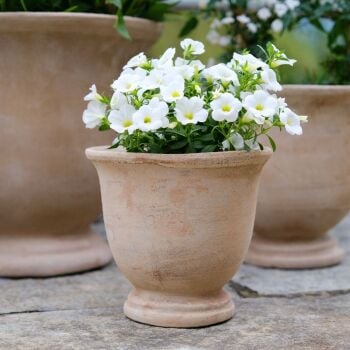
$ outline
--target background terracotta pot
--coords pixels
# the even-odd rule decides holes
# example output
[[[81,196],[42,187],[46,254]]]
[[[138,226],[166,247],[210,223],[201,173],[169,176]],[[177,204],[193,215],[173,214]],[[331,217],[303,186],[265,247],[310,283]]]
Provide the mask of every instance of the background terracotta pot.
[[[302,86],[285,86],[283,93],[289,105],[300,114],[309,115],[309,122],[303,126],[305,135],[298,137],[292,137],[278,132],[273,135],[279,148],[264,171],[259,196],[255,229],[256,234],[253,239],[246,261],[252,264],[269,267],[292,268],[316,268],[340,263],[344,253],[337,245],[336,239],[331,237],[326,233],[333,227],[348,213],[350,206],[350,86]]]
[[[107,150],[104,146],[87,149],[87,155],[94,163],[98,171],[101,189],[104,217],[108,238],[113,255],[120,269],[134,286],[124,306],[124,313],[133,320],[155,325],[171,327],[195,327],[217,323],[232,317],[234,308],[231,298],[222,288],[238,269],[246,253],[251,238],[254,220],[259,178],[263,166],[272,152],[231,152],[176,155],[141,154]]]
[[[84,155],[84,150],[88,145],[110,142],[112,135],[86,130],[81,119],[86,104],[82,99],[94,81],[102,91],[109,92],[109,85],[131,55],[149,48],[159,36],[161,28],[158,24],[146,20],[130,18],[125,19],[134,41],[122,40],[113,27],[115,17],[106,15],[55,13],[0,13],[0,118],[1,122],[0,137],[0,276],[44,276],[75,272],[100,266],[108,262],[111,257],[107,244],[90,229],[90,223],[100,214],[100,199],[97,176],[93,167]]]

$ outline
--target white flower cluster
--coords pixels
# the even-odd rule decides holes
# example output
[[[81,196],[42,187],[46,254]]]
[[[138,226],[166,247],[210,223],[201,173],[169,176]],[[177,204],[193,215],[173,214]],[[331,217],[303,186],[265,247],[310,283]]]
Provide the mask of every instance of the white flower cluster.
[[[268,21],[271,31],[275,33],[280,33],[283,29],[283,17],[297,8],[300,4],[300,0],[248,0],[245,13],[237,15],[231,11],[226,11],[224,17],[220,19],[214,19],[207,34],[207,38],[210,43],[224,47],[229,46],[231,42],[231,35],[227,35],[226,33],[230,33],[230,26],[235,25],[239,27],[245,27],[252,34],[257,33],[261,28]]]
[[[240,124],[245,131],[255,126],[268,127],[277,121],[279,126],[285,126],[287,133],[300,135],[302,131],[300,124],[302,119],[288,108],[284,100],[271,92],[281,91],[281,87],[277,80],[273,67],[283,64],[293,65],[294,61],[290,60],[271,44],[274,50],[279,53],[278,58],[268,64],[250,54],[234,54],[231,61],[227,64],[221,63],[208,68],[196,57],[204,52],[204,45],[200,42],[185,38],[181,43],[184,56],[175,58],[175,48],[168,48],[159,59],[148,59],[142,52],[129,60],[119,77],[111,85],[114,92],[111,99],[100,95],[94,84],[90,89],[90,93],[84,97],[89,103],[83,114],[83,120],[88,129],[105,125],[115,130],[120,135],[131,135],[137,131],[148,133],[174,129],[178,125],[186,126],[210,121],[215,123],[235,123],[240,117]],[[256,140],[250,140],[238,133],[237,128],[232,124],[232,130],[223,143],[223,150],[229,141],[236,149],[243,149],[245,141],[252,148],[256,148]]]

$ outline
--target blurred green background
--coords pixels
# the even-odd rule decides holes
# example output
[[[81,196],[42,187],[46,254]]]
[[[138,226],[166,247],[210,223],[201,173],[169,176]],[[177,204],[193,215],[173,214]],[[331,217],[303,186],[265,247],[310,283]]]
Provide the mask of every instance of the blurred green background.
[[[304,83],[307,81],[313,81],[317,84],[317,76],[323,75],[323,69],[320,63],[324,60],[327,55],[326,36],[306,23],[302,23],[293,32],[285,33],[276,37],[276,45],[281,49],[283,49],[290,58],[297,59],[297,64],[292,68],[284,66],[281,70],[281,78],[283,83]],[[153,48],[151,53],[156,56],[161,54],[167,47],[179,47],[180,38],[178,36],[181,28],[186,19],[186,12],[181,16],[169,16],[167,21],[164,26],[164,31],[161,38]],[[190,37],[204,42],[207,48],[206,54],[200,57],[205,64],[210,57],[219,57],[222,47],[210,45],[206,40],[206,35],[209,29],[210,20],[206,21],[202,21],[196,30],[191,33]]]

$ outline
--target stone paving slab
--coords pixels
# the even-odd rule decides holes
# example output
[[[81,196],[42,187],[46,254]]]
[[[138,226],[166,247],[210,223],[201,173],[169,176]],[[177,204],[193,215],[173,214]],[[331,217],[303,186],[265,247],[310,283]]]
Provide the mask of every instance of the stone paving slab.
[[[84,310],[72,310],[39,312],[0,316],[0,349],[41,350],[71,349],[78,350],[96,349],[131,350],[185,350],[274,350],[289,349],[294,350],[321,349],[348,350],[350,342],[350,295],[330,297],[311,297],[291,299],[277,298],[236,299],[237,313],[233,319],[220,325],[197,329],[170,329],[147,326],[130,321],[122,313],[122,303],[118,302],[115,307]]]
[[[264,296],[294,296],[307,294],[342,293],[350,292],[350,216],[348,216],[333,230],[332,234],[338,238],[340,244],[346,253],[345,257],[342,263],[336,266],[322,269],[296,270],[284,270],[264,268],[260,268],[248,265],[243,265],[233,280],[233,285],[242,295],[247,296],[255,295]]]
[[[113,263],[104,269],[68,276],[43,279],[0,279],[0,350],[58,350],[62,349],[87,350],[149,350],[280,350],[350,350],[350,291],[346,286],[350,278],[348,257],[344,264],[330,269],[302,271],[285,271],[255,268],[243,266],[235,283],[228,286],[235,299],[236,307],[236,315],[232,320],[219,325],[198,329],[167,329],[148,326],[130,321],[122,314],[122,305],[131,287]],[[344,245],[349,249],[350,216],[335,230]],[[99,229],[103,234],[103,227],[100,223]],[[235,294],[234,287],[240,294]],[[315,291],[321,295],[313,295]]]
[[[130,290],[130,286],[126,279],[118,272],[114,262],[104,269],[62,277],[49,278],[7,279],[0,279],[0,314],[27,312],[61,310],[112,307],[122,302],[123,297]]]

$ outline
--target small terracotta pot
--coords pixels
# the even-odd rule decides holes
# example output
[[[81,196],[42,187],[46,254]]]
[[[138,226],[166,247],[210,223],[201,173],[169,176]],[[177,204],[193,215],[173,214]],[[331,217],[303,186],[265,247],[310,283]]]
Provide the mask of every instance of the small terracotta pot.
[[[252,234],[260,173],[271,154],[270,149],[263,152],[233,152],[169,155],[129,153],[115,150],[106,150],[105,146],[86,149],[87,157],[93,161],[99,175],[105,224],[111,249],[118,266],[134,287],[124,306],[124,312],[130,319],[149,324],[167,327],[197,327],[221,322],[233,317],[234,305],[229,294],[222,289],[238,269],[248,248]]]
[[[328,231],[332,228],[350,211],[350,163],[349,159],[350,149],[350,86],[285,86],[283,94],[291,107],[299,113],[309,116],[309,122],[303,126],[304,134],[300,137],[289,137],[283,133],[273,133],[278,148],[273,158],[264,171],[259,196],[254,237],[245,262],[260,266],[284,268],[313,268],[329,266],[339,263],[343,256],[343,250],[338,247],[336,239],[329,236]]]
[[[116,32],[113,26],[116,17],[107,15],[59,13],[0,13],[0,199],[0,276],[47,276],[81,271],[101,266],[111,260],[111,254],[105,241],[90,229],[90,224],[100,214],[101,208],[97,176],[92,166],[84,155],[84,149],[90,144],[104,144],[111,139],[111,135],[85,130],[81,115],[87,103],[82,100],[90,85],[95,82],[100,91],[108,92],[112,76],[117,76],[128,58],[141,50],[149,48],[159,36],[161,27],[156,23],[146,20],[127,18],[126,22],[134,41],[123,40]]]

